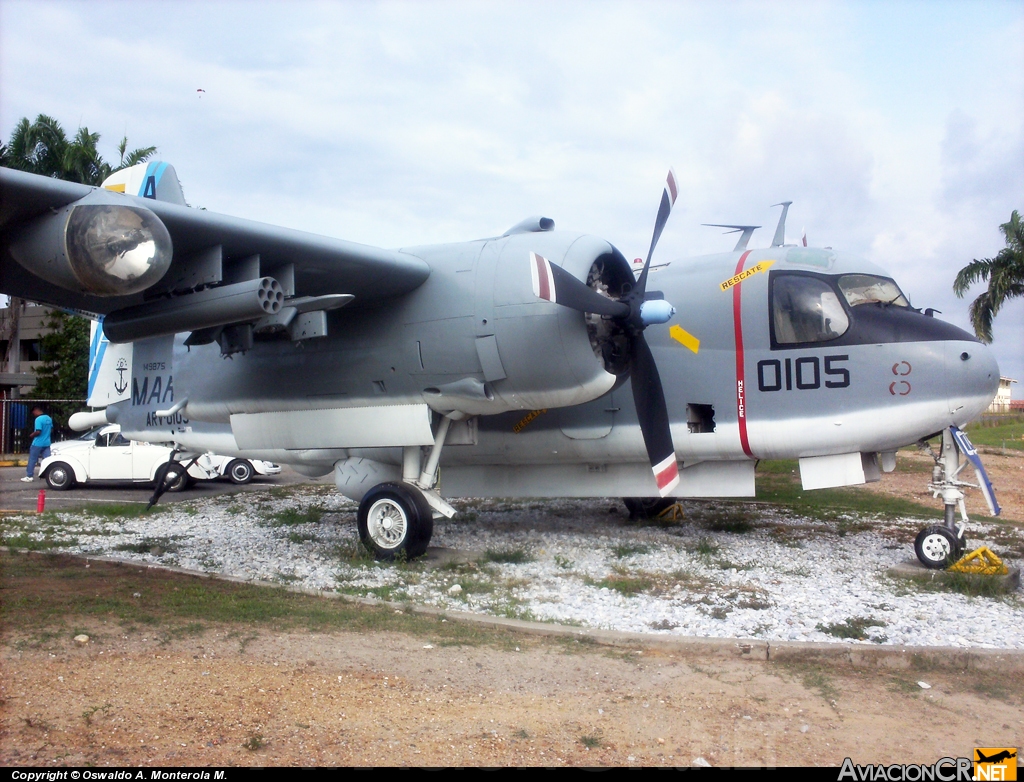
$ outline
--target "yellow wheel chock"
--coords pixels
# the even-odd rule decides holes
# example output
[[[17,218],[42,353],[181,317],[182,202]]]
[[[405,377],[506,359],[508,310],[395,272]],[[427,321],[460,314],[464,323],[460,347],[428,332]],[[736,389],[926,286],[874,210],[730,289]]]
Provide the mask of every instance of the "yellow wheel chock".
[[[981,575],[1008,575],[1008,569],[999,557],[986,546],[981,546],[963,557],[947,569],[950,571]]]
[[[681,504],[677,502],[673,504],[658,514],[657,518],[672,521],[679,521],[685,519],[685,513]]]

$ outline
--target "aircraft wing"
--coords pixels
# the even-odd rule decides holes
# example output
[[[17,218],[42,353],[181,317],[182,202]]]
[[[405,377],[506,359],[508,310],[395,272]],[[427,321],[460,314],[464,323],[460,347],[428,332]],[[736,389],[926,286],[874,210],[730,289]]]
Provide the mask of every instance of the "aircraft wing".
[[[288,295],[302,298],[344,293],[354,296],[353,306],[373,304],[415,289],[429,276],[430,268],[424,261],[412,255],[219,214],[152,197],[133,196],[0,167],[0,292],[44,303],[103,314],[142,303],[178,284],[180,294],[188,288],[222,284],[259,275],[279,278]],[[102,205],[121,204],[148,210],[163,224],[173,248],[169,268],[162,278],[143,291],[97,294],[85,284],[77,285],[75,276],[48,272],[46,264],[68,262],[46,256],[60,251],[46,249],[64,244],[68,207],[84,200]],[[34,232],[30,251],[24,250],[26,232]]]

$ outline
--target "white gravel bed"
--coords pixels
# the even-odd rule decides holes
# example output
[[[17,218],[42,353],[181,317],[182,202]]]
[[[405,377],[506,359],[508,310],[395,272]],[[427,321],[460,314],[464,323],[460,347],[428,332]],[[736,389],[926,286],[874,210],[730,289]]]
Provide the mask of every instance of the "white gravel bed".
[[[459,554],[407,563],[376,563],[358,545],[354,504],[320,485],[164,505],[155,515],[99,516],[82,512],[10,517],[4,521],[4,538],[46,540],[54,551],[108,555],[260,581],[276,581],[314,589],[490,614],[624,631],[710,637],[737,637],[773,640],[1024,649],[1024,600],[1019,592],[995,597],[970,596],[887,576],[888,567],[913,557],[912,538],[924,523],[918,519],[869,520],[850,515],[829,522],[809,519],[763,506],[728,503],[685,503],[686,517],[677,523],[639,526],[628,522],[624,508],[617,500],[471,501],[458,503],[461,512],[452,520],[436,520],[432,546]],[[993,529],[973,524],[968,538],[1002,549],[988,539]],[[1020,550],[1020,527],[1000,527],[1001,538]]]

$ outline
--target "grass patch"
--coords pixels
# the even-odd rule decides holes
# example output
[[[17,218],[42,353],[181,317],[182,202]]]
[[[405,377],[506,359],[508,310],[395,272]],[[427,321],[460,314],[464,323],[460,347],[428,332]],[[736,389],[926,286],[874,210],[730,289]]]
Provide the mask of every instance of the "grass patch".
[[[1006,448],[1020,451],[1024,450],[1024,414],[999,414],[997,415],[986,415],[968,425],[966,429],[969,437],[973,444],[986,446],[994,448]]]
[[[870,617],[852,617],[843,622],[826,625],[818,623],[817,629],[826,634],[839,638],[861,640],[865,640],[869,638],[867,631],[869,627],[886,627],[886,622]]]
[[[710,558],[718,554],[720,547],[708,537],[704,536],[689,544],[686,549],[689,553],[702,558]]]
[[[78,545],[78,539],[64,539],[58,540],[48,535],[38,538],[25,531],[16,535],[4,536],[0,540],[0,544],[14,549],[34,551],[45,551],[61,547]]]
[[[624,544],[617,544],[611,548],[611,552],[615,557],[620,559],[639,554],[647,554],[650,550],[650,546],[645,544],[637,543],[628,543]]]
[[[265,743],[264,738],[260,733],[250,735],[243,743],[242,746],[249,751],[256,751],[262,748]]]
[[[184,536],[172,536],[168,537],[145,538],[138,542],[119,544],[113,548],[117,551],[121,551],[139,554],[150,554],[154,556],[161,556],[166,553],[173,553],[178,551],[177,547],[172,541],[180,539]]]
[[[804,686],[808,689],[816,691],[821,697],[827,700],[835,700],[840,694],[833,681],[827,674],[820,670],[809,670],[803,676],[802,681]]]
[[[856,488],[825,489],[804,491],[800,482],[797,460],[764,460],[758,463],[756,470],[756,500],[785,506],[805,517],[826,521],[841,520],[853,513],[884,517],[902,516],[917,518],[942,518],[943,512],[941,508],[918,504],[910,501]]]
[[[647,592],[654,588],[656,581],[650,576],[643,573],[632,574],[620,573],[614,573],[603,579],[591,583],[598,588],[606,588],[618,592],[626,597],[630,597]]]
[[[490,548],[486,550],[482,558],[482,562],[487,562],[503,564],[520,564],[530,562],[534,560],[532,553],[527,549],[523,547],[511,547],[509,548]]]
[[[250,635],[262,629],[354,632],[386,630],[416,634],[447,645],[490,645],[502,648],[520,646],[526,641],[514,631],[443,621],[439,618],[395,611],[390,607],[364,605],[294,593],[279,589],[195,577],[117,563],[93,562],[86,569],[82,560],[66,555],[28,556],[0,552],[0,585],[4,598],[0,603],[0,623],[22,636],[44,643],[43,634],[54,630],[53,638],[69,638],[67,628],[92,625],[96,620],[115,622],[127,633],[140,631],[172,636],[200,632],[212,622]]]
[[[946,571],[943,576],[928,582],[922,582],[921,586],[929,591],[944,592],[951,592],[971,597],[999,598],[1016,592],[1016,588],[1007,580],[997,577],[951,571]]]
[[[582,745],[588,749],[594,749],[598,748],[603,744],[600,735],[594,735],[586,734],[581,736],[579,740]]]
[[[158,505],[148,511],[145,503],[96,503],[77,508],[70,512],[80,513],[84,515],[103,518],[129,518],[162,513],[167,506]]]

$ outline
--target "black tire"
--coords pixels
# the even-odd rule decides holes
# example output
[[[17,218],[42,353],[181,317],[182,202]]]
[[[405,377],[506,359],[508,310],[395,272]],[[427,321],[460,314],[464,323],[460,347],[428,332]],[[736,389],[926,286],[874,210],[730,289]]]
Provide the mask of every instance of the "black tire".
[[[359,535],[363,545],[379,560],[391,560],[403,557],[410,560],[425,553],[432,535],[433,519],[431,508],[419,491],[400,483],[382,483],[369,490],[360,503],[357,518]]]
[[[242,459],[235,459],[229,463],[225,471],[225,475],[235,484],[242,485],[249,483],[252,479],[255,473],[253,466],[249,461]]]
[[[48,467],[45,478],[49,487],[55,490],[60,491],[68,490],[74,487],[76,483],[75,475],[73,469],[67,463],[59,462],[55,462]]]
[[[164,479],[166,492],[180,492],[186,490],[191,484],[190,477],[182,465],[176,463],[169,466]]]
[[[658,498],[623,498],[623,501],[629,513],[630,520],[652,518],[656,517],[677,502],[675,498]]]
[[[965,548],[963,538],[958,538],[948,527],[937,525],[922,529],[916,538],[914,546],[916,554],[919,560],[927,569],[944,569],[961,558]]]

